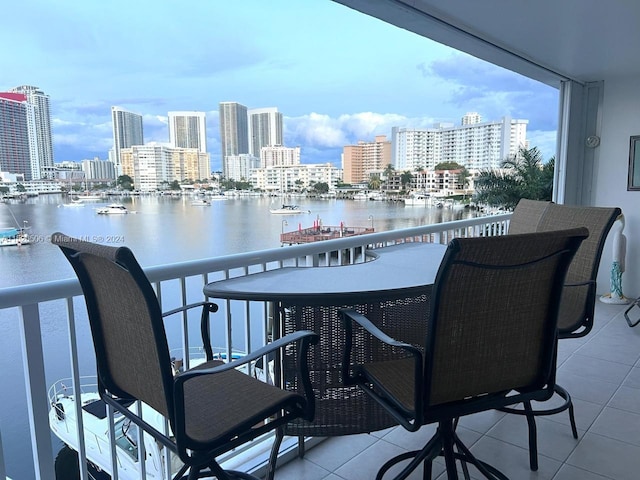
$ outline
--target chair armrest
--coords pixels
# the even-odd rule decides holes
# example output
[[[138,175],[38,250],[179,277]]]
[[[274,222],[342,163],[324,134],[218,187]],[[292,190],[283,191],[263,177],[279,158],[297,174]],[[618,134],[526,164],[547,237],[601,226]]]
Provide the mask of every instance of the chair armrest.
[[[353,327],[351,322],[355,322],[376,339],[388,345],[404,350],[413,356],[415,360],[417,369],[416,372],[421,371],[422,358],[422,354],[420,350],[411,344],[399,341],[386,334],[363,315],[352,309],[340,309],[339,312],[342,316],[344,326],[346,333],[345,348],[342,365],[344,385],[353,385],[358,383],[356,378],[349,373],[351,363],[352,337]]]
[[[562,286],[564,287],[568,287],[585,286],[594,286],[595,288],[596,282],[597,281],[591,279],[582,282],[570,283],[566,283]]]
[[[183,306],[163,313],[162,318],[166,317],[198,307],[202,307],[201,319],[201,323],[200,327],[201,331],[201,336],[207,361],[213,360],[213,352],[211,343],[210,328],[210,313],[214,313],[218,311],[218,305],[211,302],[204,301]],[[185,352],[185,356],[189,353]]]
[[[298,369],[304,393],[307,403],[309,415],[313,414],[315,402],[313,391],[311,383],[308,364],[308,350],[310,345],[319,343],[319,335],[312,331],[303,330],[294,332],[276,340],[236,360],[207,369],[202,368],[189,370],[180,374],[175,377],[174,388],[175,395],[181,399],[184,395],[184,383],[191,379],[205,375],[212,375],[233,369],[259,359],[277,350],[284,348],[293,343],[299,343],[298,354]]]

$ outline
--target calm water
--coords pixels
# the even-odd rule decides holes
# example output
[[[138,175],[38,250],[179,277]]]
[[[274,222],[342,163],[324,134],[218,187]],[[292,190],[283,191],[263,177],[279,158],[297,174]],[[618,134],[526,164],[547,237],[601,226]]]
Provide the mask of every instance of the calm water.
[[[93,203],[80,208],[59,207],[66,200],[58,194],[29,199],[23,203],[0,204],[0,227],[15,226],[12,215],[20,222],[27,220],[36,242],[29,246],[0,248],[0,288],[69,278],[74,276],[70,266],[60,251],[49,243],[48,236],[57,231],[91,240],[118,245],[125,245],[132,249],[140,263],[144,267],[279,247],[279,233],[312,226],[319,217],[325,226],[341,225],[360,227],[374,226],[376,231],[392,230],[465,218],[471,214],[465,210],[407,207],[401,202],[387,202],[336,200],[285,199],[285,203],[295,203],[312,213],[282,216],[268,213],[270,205],[280,206],[284,199],[257,198],[236,198],[213,202],[211,207],[192,206],[190,198],[145,197],[120,199],[135,215],[97,215],[93,208],[105,204]],[[26,400],[21,368],[10,368],[22,362],[18,317],[12,312],[0,310],[0,347],[6,364],[1,377],[4,387],[0,391],[0,425],[8,474],[16,480],[33,478]],[[41,310],[47,380],[49,384],[60,378],[69,376],[68,363],[67,327],[64,320],[46,313],[54,307],[44,304]],[[88,330],[80,326],[79,333],[86,355],[90,358],[91,342]],[[88,359],[82,367],[91,375],[94,367]]]

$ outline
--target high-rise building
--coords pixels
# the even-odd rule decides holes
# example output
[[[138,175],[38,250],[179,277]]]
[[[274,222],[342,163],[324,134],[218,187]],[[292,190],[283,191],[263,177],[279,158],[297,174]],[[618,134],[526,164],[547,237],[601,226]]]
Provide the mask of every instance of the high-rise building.
[[[208,166],[209,155],[194,148],[181,148],[166,144],[155,142],[150,142],[143,145],[138,145],[121,149],[122,166],[122,174],[130,176],[134,182],[135,188],[144,191],[153,191],[163,188],[163,184],[167,184],[176,181],[180,182],[205,178],[208,176],[208,168],[202,166]]]
[[[369,181],[372,174],[382,172],[391,162],[391,142],[386,139],[386,135],[377,135],[374,142],[369,142],[359,141],[357,145],[351,145],[343,147],[343,160],[344,182],[349,183],[365,183]]]
[[[478,124],[482,122],[482,118],[480,114],[476,112],[468,112],[462,117],[461,122],[462,125],[467,125]]]
[[[326,183],[331,188],[342,179],[342,170],[337,168],[329,162],[324,164],[300,164],[285,166],[276,166],[256,168],[251,170],[251,182],[253,187],[264,191],[281,193],[294,192],[309,188],[318,183]]]
[[[258,168],[260,165],[260,159],[250,154],[240,154],[238,155],[231,155],[226,157],[227,173],[227,178],[231,180],[240,181],[248,181],[252,170]]]
[[[416,171],[422,169],[433,169],[436,164],[440,162],[442,151],[442,137],[441,130],[436,128],[416,129],[408,128],[392,127],[392,163],[396,171]]]
[[[114,164],[108,160],[101,160],[97,157],[92,160],[86,159],[81,162],[82,166],[82,170],[84,173],[84,177],[88,183],[110,183],[116,180]]]
[[[226,157],[234,155],[246,154],[249,153],[248,119],[247,112],[247,107],[236,102],[220,102],[219,107],[220,131],[223,176],[228,179],[228,169]]]
[[[25,95],[27,102],[35,107],[34,116],[35,114],[35,144],[39,166],[36,173],[32,167],[32,172],[35,176],[44,167],[53,167],[54,163],[54,158],[50,111],[50,97],[37,87],[28,85],[23,85],[11,89],[11,92]]]
[[[502,161],[517,154],[521,147],[527,148],[526,132],[528,121],[504,117],[498,121],[482,122],[479,114],[472,112],[462,117],[462,125],[441,124],[429,129],[420,129],[392,127],[392,159],[394,168],[399,171],[416,171],[422,169],[434,169],[437,164],[444,162],[455,162],[471,170],[498,168]]]
[[[26,95],[12,92],[0,92],[0,171],[23,175],[26,181],[40,178],[40,166],[36,138],[35,126],[36,122],[35,115],[35,106],[28,102]]]
[[[206,128],[206,116],[205,112],[191,111],[174,111],[168,112],[169,124],[169,137],[171,145],[182,148],[196,148],[203,153],[207,153]]]
[[[135,145],[144,145],[142,116],[138,114],[127,111],[119,107],[114,106],[111,108],[112,114],[113,138],[112,160],[116,171],[116,177],[123,174],[122,168],[121,151],[124,148],[129,148]]]
[[[278,111],[276,107],[268,107],[270,108],[248,109],[249,133],[249,153],[260,158],[262,148],[269,146],[283,145],[283,115]]]
[[[260,166],[263,167],[300,165],[301,151],[299,146],[295,147],[286,147],[279,145],[275,146],[268,146],[262,147],[260,154]]]

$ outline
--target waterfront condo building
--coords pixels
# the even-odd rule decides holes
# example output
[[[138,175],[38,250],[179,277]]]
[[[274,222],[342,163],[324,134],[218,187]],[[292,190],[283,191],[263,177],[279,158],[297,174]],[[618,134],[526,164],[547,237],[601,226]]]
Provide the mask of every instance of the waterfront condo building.
[[[35,127],[36,123],[35,114],[35,106],[29,103],[25,94],[10,92],[0,92],[0,171],[23,176],[26,181],[40,178],[40,165],[37,146]]]
[[[227,177],[229,180],[242,181],[249,181],[251,169],[260,168],[260,159],[250,154],[239,154],[237,155],[231,155],[226,157],[227,171]]]
[[[298,192],[311,187],[317,183],[327,183],[331,189],[337,182],[341,180],[342,175],[342,171],[334,166],[330,162],[325,164],[302,164],[286,166],[275,166],[263,168],[259,168],[251,170],[251,182],[253,187],[264,191],[277,193]]]
[[[418,171],[422,169],[433,169],[441,162],[455,162],[469,169],[485,169],[498,168],[502,161],[517,154],[521,147],[527,148],[526,132],[528,121],[504,117],[498,121],[483,122],[479,114],[472,112],[463,116],[460,127],[449,124],[439,124],[431,128],[423,129],[392,127],[392,163],[395,169],[401,171]]]
[[[248,114],[249,138],[249,153],[257,157],[261,157],[261,152],[264,147],[283,145],[283,115],[278,111],[276,107],[249,109]]]
[[[225,178],[229,178],[229,170],[227,162],[227,157],[249,153],[249,144],[247,107],[236,102],[220,102],[219,107],[220,134],[222,161],[222,173]]]
[[[386,135],[377,135],[374,142],[359,141],[357,145],[348,145],[343,148],[343,160],[344,182],[349,184],[364,183],[369,182],[372,174],[381,173],[391,162],[391,142],[387,140]]]
[[[182,182],[188,180],[192,181],[208,177],[208,155],[195,148],[176,148],[169,144],[164,144],[156,142],[150,142],[144,145],[136,145],[121,150],[122,166],[122,174],[130,176],[133,180],[136,189],[142,191],[154,191],[166,188],[167,184],[177,181]]]
[[[301,162],[301,150],[299,146],[295,147],[287,147],[280,145],[275,145],[273,146],[268,146],[262,147],[260,154],[260,167],[285,166],[299,165]]]
[[[25,95],[27,102],[34,107],[34,130],[32,136],[32,140],[35,144],[37,151],[37,156],[38,168],[32,167],[32,175],[34,179],[40,178],[40,171],[45,167],[52,167],[54,164],[54,156],[51,126],[50,107],[50,97],[37,87],[28,85],[23,85],[11,89],[11,92]]]
[[[116,177],[125,174],[122,167],[121,150],[131,147],[144,144],[142,116],[138,114],[128,111],[114,105],[111,109],[112,115],[113,137],[113,147],[110,155],[115,167]]]
[[[102,160],[98,158],[94,158],[93,160],[86,159],[81,162],[82,166],[82,170],[84,173],[84,177],[87,183],[113,183],[116,179],[115,170],[113,162],[106,160]]]

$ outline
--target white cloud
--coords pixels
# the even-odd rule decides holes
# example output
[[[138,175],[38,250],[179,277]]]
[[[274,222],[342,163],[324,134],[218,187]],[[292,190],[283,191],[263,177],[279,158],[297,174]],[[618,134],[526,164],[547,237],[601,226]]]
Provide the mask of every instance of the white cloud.
[[[322,148],[334,148],[357,143],[359,141],[373,141],[376,135],[385,135],[391,140],[391,130],[393,126],[406,127],[427,127],[433,125],[434,119],[430,117],[409,118],[398,114],[389,113],[361,112],[352,114],[344,114],[334,117],[324,114],[313,113],[297,117],[286,117],[285,122],[285,143],[292,146],[299,145]]]
[[[544,161],[548,161],[551,157],[556,155],[556,151],[557,131],[552,131],[530,130],[526,133],[528,138],[530,147],[537,147],[542,154]]]

